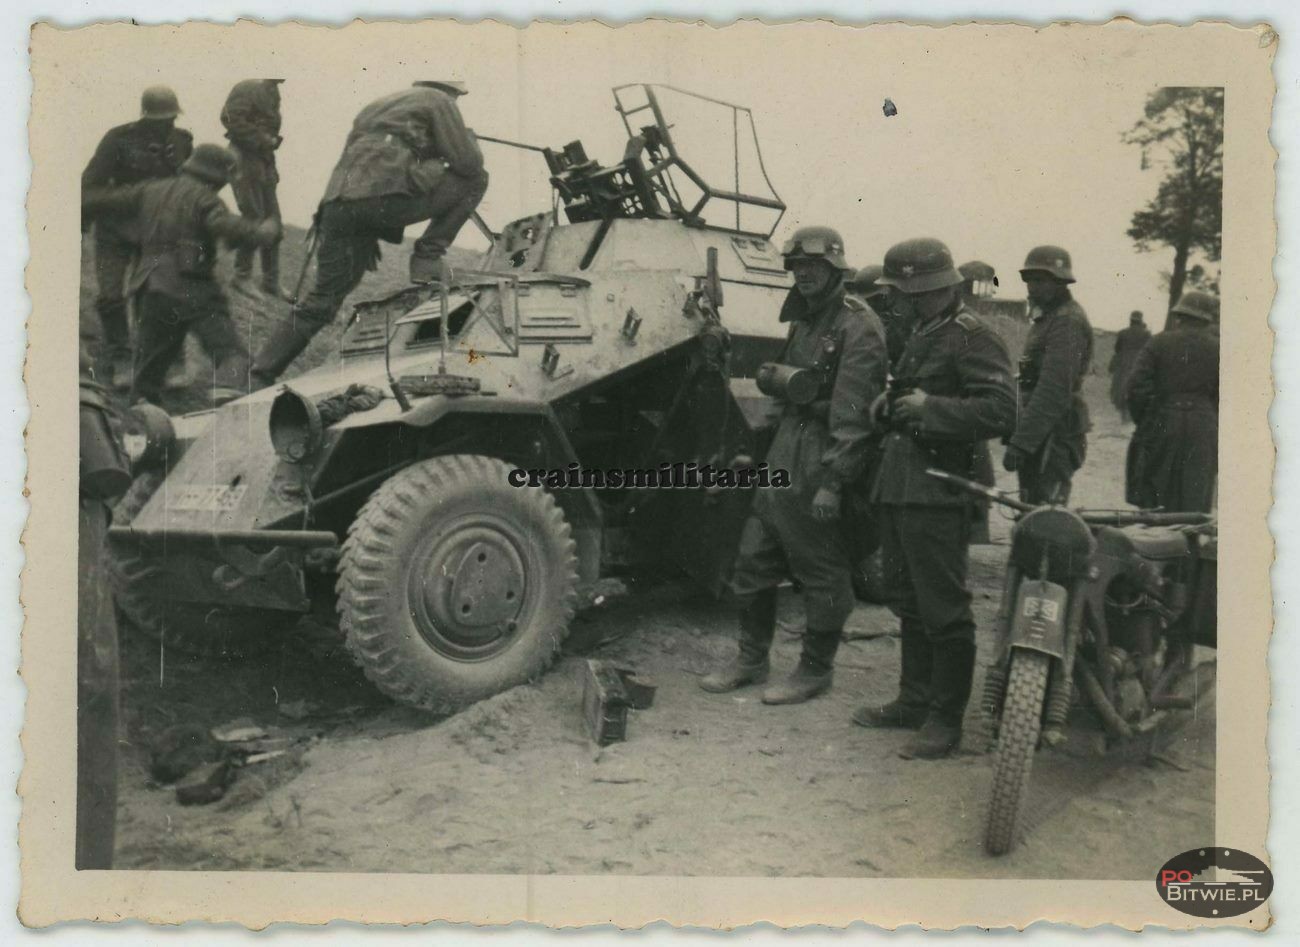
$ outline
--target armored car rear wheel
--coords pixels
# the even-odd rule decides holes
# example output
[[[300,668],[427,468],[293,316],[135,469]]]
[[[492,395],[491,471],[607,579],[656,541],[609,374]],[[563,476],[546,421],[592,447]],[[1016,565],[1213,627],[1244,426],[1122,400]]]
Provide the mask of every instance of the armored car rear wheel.
[[[222,655],[244,656],[262,653],[282,642],[281,634],[296,624],[300,617],[297,613],[242,607],[187,602],[143,593],[138,586],[141,580],[152,573],[156,564],[151,557],[123,545],[113,544],[110,555],[110,572],[118,614],[127,626],[161,642],[164,647],[199,657]],[[139,476],[114,509],[114,524],[128,524],[138,514],[162,482],[164,475],[158,471],[149,471]]]
[[[350,529],[339,568],[339,614],[349,649],[377,688],[402,703],[437,711],[448,712],[539,676],[556,656],[574,613],[577,579],[576,546],[566,519],[553,497],[538,488],[514,488],[506,482],[511,466],[490,456],[454,455],[426,460],[405,469],[386,481],[365,504]]]

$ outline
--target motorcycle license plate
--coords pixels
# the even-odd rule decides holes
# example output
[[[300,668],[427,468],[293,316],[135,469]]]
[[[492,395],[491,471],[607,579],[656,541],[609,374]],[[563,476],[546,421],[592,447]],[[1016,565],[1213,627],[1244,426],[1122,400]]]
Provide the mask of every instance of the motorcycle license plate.
[[[1063,655],[1065,634],[1064,624],[1067,610],[1067,590],[1061,586],[1045,581],[1027,580],[1022,582],[1018,592],[1011,637],[1011,644],[1059,656]]]

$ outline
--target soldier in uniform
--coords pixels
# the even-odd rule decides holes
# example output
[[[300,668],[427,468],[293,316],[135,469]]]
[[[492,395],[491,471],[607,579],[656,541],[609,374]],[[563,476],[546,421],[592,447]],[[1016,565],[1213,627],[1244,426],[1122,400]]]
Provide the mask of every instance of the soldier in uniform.
[[[831,687],[833,665],[844,623],[854,607],[849,539],[842,509],[844,493],[862,476],[871,435],[869,406],[884,388],[887,368],[883,327],[871,310],[846,292],[843,278],[846,267],[840,234],[827,227],[800,228],[784,248],[785,268],[793,272],[796,283],[783,304],[780,320],[791,325],[780,364],[816,370],[823,379],[816,401],[806,406],[784,403],[766,460],[770,467],[790,471],[791,487],[759,491],[742,536],[732,585],[741,605],[739,651],[734,659],[701,679],[700,687],[716,694],[767,681],[770,651],[774,635],[778,584],[791,577],[801,584],[807,622],[801,656],[794,674],[766,689],[761,700],[768,704],[798,703],[813,698]]]
[[[105,390],[93,380],[93,361],[83,344],[80,355],[80,451],[78,551],[77,764],[75,867],[79,870],[111,869],[114,849],[117,794],[118,702],[118,647],[115,610],[106,567],[107,538],[112,500],[130,487],[129,465],[121,446],[114,412]]]
[[[1128,406],[1137,425],[1129,450],[1126,493],[1128,501],[1141,507],[1183,512],[1210,512],[1213,506],[1217,468],[1219,380],[1219,297],[1203,292],[1187,292],[1170,311],[1170,327],[1157,335],[1141,350],[1128,381]]]
[[[1127,381],[1137,357],[1142,349],[1151,338],[1151,334],[1143,320],[1143,312],[1133,311],[1130,317],[1130,325],[1116,334],[1112,358],[1107,369],[1111,375],[1110,394],[1112,403],[1120,413],[1122,421],[1127,423],[1130,419],[1126,401]]]
[[[271,246],[280,236],[280,223],[274,219],[251,221],[230,213],[218,194],[234,169],[234,157],[223,147],[210,143],[197,148],[176,177],[107,191],[83,193],[83,206],[89,215],[133,218],[131,225],[140,236],[142,256],[132,275],[130,289],[137,301],[138,353],[131,397],[159,403],[165,372],[181,352],[188,332],[194,332],[217,366],[212,397],[219,403],[247,391],[249,356],[231,320],[226,299],[213,275],[218,239],[234,245]]]
[[[1086,454],[1086,434],[1090,427],[1088,408],[1080,392],[1092,361],[1093,333],[1085,312],[1070,294],[1069,285],[1074,283],[1069,253],[1057,246],[1039,246],[1030,251],[1020,272],[1028,291],[1031,326],[1019,368],[1019,413],[1016,429],[1009,441],[1003,462],[1005,470],[1018,472],[1022,500],[1031,503],[1066,503],[1069,498],[1073,473],[1083,464]]]
[[[969,536],[978,505],[924,472],[935,466],[974,480],[987,465],[979,455],[987,439],[1008,434],[1015,424],[1015,396],[1007,350],[1001,338],[966,307],[960,292],[961,279],[947,247],[937,239],[921,238],[898,243],[886,253],[882,283],[893,288],[892,305],[914,327],[896,367],[890,393],[878,399],[871,412],[879,425],[888,429],[873,492],[881,520],[884,581],[895,593],[894,611],[900,616],[902,664],[898,698],[882,706],[863,706],[852,719],[862,726],[919,730],[900,752],[904,758],[936,758],[949,754],[959,743],[975,665],[975,627],[967,581]]]
[[[82,175],[82,193],[133,184],[147,180],[174,176],[193,150],[192,134],[173,125],[181,110],[175,93],[164,85],[145,89],[142,98],[142,116],[139,120],[113,128],[105,134]],[[112,383],[119,386],[128,384],[130,357],[130,333],[124,287],[127,269],[138,250],[138,237],[125,221],[104,220],[94,227],[95,265],[97,288],[96,310],[101,324],[102,341],[111,364]]]
[[[220,117],[238,164],[230,185],[240,214],[249,220],[281,219],[276,190],[279,179],[275,154],[282,142],[279,86],[284,79],[249,79],[238,82],[229,93]],[[269,297],[288,300],[289,295],[280,285],[279,242],[261,248],[261,289]],[[247,293],[252,278],[253,248],[244,245],[236,251],[234,288]]]
[[[366,106],[357,116],[340,159],[330,179],[318,213],[320,242],[315,285],[305,299],[295,304],[289,319],[276,326],[254,360],[254,382],[259,386],[271,385],[323,327],[331,322],[341,303],[379,259],[379,240],[400,244],[406,225],[427,220],[427,229],[415,242],[410,262],[411,282],[429,282],[443,277],[442,259],[455,236],[473,213],[489,183],[477,139],[464,123],[455,99],[467,92],[462,82],[416,82],[413,88],[386,96]]]
[[[895,364],[903,349],[910,327],[895,315],[889,306],[889,288],[879,284],[878,280],[883,274],[883,265],[873,264],[858,269],[846,283],[850,293],[867,303],[880,319],[885,331],[890,366]]]

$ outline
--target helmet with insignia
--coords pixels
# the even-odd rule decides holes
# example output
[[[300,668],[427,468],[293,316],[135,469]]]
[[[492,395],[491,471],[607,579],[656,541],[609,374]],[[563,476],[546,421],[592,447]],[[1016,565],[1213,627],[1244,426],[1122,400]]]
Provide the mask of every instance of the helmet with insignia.
[[[893,287],[906,294],[922,293],[959,285],[964,281],[955,267],[952,254],[944,243],[934,238],[915,238],[893,245],[885,255],[883,273],[878,280],[878,285]]]
[[[143,118],[152,119],[173,119],[179,115],[181,111],[176,93],[169,87],[160,85],[147,88],[142,94],[141,105],[141,113]]]
[[[878,282],[884,271],[883,266],[873,264],[858,269],[847,282],[848,289],[865,299],[869,300],[885,292],[886,288]]]
[[[1176,304],[1170,310],[1171,314],[1177,314],[1208,322],[1218,323],[1220,314],[1220,298],[1213,294],[1196,291],[1191,291],[1183,294]]]
[[[823,259],[840,271],[851,271],[844,255],[844,241],[836,230],[823,226],[810,226],[798,229],[784,245],[783,252],[785,270],[791,270],[793,261],[801,259]]]
[[[214,144],[199,144],[182,166],[181,171],[220,187],[228,183],[235,167],[235,157],[227,148]]]
[[[422,87],[433,88],[457,96],[462,96],[468,94],[468,88],[465,82],[454,80],[418,80],[412,83],[413,87]]]
[[[1044,272],[1065,283],[1077,282],[1072,273],[1072,263],[1069,253],[1061,247],[1043,244],[1030,250],[1020,271],[1022,278],[1029,272]]]

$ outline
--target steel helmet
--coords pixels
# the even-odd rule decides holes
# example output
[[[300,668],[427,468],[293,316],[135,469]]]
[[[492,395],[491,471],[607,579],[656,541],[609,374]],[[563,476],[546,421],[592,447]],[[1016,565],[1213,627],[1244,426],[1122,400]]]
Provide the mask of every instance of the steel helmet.
[[[1034,247],[1028,254],[1024,264],[1020,271],[1022,278],[1030,271],[1045,272],[1065,283],[1077,282],[1072,273],[1072,265],[1069,253],[1061,247],[1049,245]]]
[[[954,265],[952,254],[944,243],[934,238],[915,238],[893,245],[884,257],[883,275],[878,279],[878,285],[894,287],[904,293],[911,294],[927,292],[961,284],[963,280]]]
[[[176,93],[170,88],[162,85],[147,88],[142,94],[141,105],[141,113],[143,118],[163,119],[175,118],[181,111]]]
[[[434,88],[451,94],[455,96],[462,96],[468,94],[468,88],[465,82],[454,80],[418,80],[412,83],[413,87],[421,87]]]
[[[790,270],[793,261],[799,259],[824,259],[834,267],[842,271],[851,271],[844,256],[844,243],[840,234],[834,229],[823,226],[810,226],[798,229],[785,244],[782,251],[785,261],[785,269]]]
[[[235,166],[235,156],[227,149],[217,144],[199,144],[180,169],[184,172],[221,187],[228,183]]]
[[[885,292],[886,288],[878,282],[884,271],[883,266],[873,264],[860,268],[847,282],[848,288],[864,298],[869,299]]]
[[[1218,323],[1220,315],[1220,298],[1213,294],[1196,291],[1191,291],[1183,294],[1176,304],[1171,308],[1170,312],[1209,322]]]

